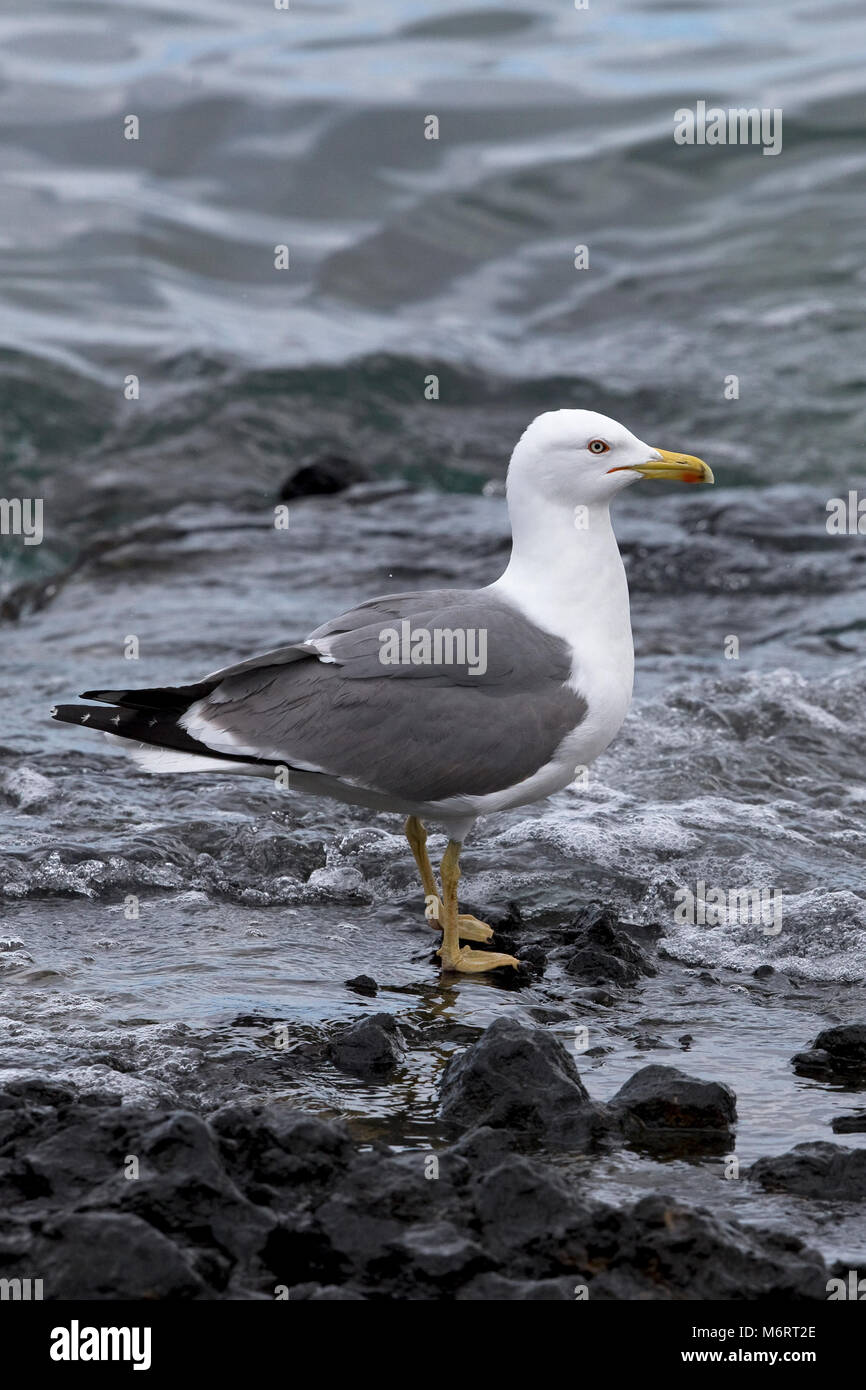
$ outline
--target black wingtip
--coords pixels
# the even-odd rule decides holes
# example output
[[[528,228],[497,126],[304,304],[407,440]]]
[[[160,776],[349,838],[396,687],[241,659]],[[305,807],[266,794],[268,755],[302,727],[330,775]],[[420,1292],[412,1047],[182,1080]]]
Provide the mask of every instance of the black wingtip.
[[[92,690],[81,693],[79,698],[96,700],[103,703],[114,704],[118,703],[128,696],[129,692],[125,690],[104,690],[100,691]]]
[[[89,723],[94,713],[104,717],[107,713],[95,706],[89,707],[81,705],[64,704],[52,706],[50,710],[50,718],[62,722],[81,724]]]

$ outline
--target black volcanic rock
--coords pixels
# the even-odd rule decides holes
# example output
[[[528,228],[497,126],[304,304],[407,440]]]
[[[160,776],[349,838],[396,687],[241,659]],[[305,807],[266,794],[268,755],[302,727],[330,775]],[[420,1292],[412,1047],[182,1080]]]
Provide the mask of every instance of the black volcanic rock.
[[[462,1167],[455,1168],[455,1181],[461,1182],[498,1165],[519,1150],[520,1139],[509,1130],[484,1125],[467,1130],[448,1150],[449,1160],[453,1162],[462,1160]]]
[[[866,1132],[866,1112],[862,1112],[838,1116],[833,1119],[831,1126],[834,1133],[855,1133]]]
[[[796,1054],[792,1060],[795,1069],[800,1073],[825,1079],[866,1083],[866,1023],[836,1026],[822,1031],[817,1037],[808,1051]]]
[[[281,501],[288,501],[307,496],[333,494],[344,490],[354,484],[368,480],[370,476],[369,470],[356,461],[335,453],[326,453],[301,465],[287,477],[281,487],[279,495]]]
[[[657,968],[647,954],[621,925],[614,910],[608,907],[587,907],[579,913],[567,934],[571,949],[564,963],[564,969],[568,975],[592,985],[633,985],[643,976],[656,976]]]
[[[484,1126],[508,1129],[523,1138],[582,1148],[607,1127],[604,1108],[592,1102],[580,1078],[575,1062],[557,1037],[544,1029],[525,1027],[513,1018],[499,1017],[485,1031],[477,1043],[449,1061],[444,1070],[440,1093],[440,1113],[445,1123],[456,1129]]]
[[[661,1065],[650,1065],[636,1072],[608,1103],[611,1111],[620,1118],[625,1132],[632,1141],[666,1148],[723,1147],[731,1141],[736,1117],[736,1097],[728,1085],[691,1077],[675,1068]]]
[[[222,1108],[210,1117],[210,1122],[217,1135],[222,1155],[232,1176],[242,1184],[277,1188],[283,1184],[297,1182],[325,1184],[348,1166],[353,1148],[348,1132],[342,1126],[286,1109],[278,1105],[254,1106],[232,1104]]]
[[[866,1198],[866,1149],[849,1149],[828,1142],[801,1143],[785,1154],[777,1157],[764,1157],[756,1161],[747,1172],[748,1176],[768,1190],[783,1191],[810,1198],[857,1201]]]
[[[345,981],[346,987],[359,994],[369,997],[374,997],[377,995],[379,986],[373,978],[365,974],[362,974]]]
[[[434,1180],[426,1179],[423,1163],[417,1155],[386,1156],[381,1153],[363,1153],[357,1156],[349,1179],[328,1192],[315,1211],[315,1219],[343,1269],[364,1269],[381,1265],[390,1267],[394,1273],[408,1262],[406,1255],[401,1258],[400,1243],[414,1226],[427,1227],[433,1221],[448,1216],[452,1188],[446,1176]]]
[[[478,1177],[471,1196],[487,1249],[502,1260],[512,1273],[542,1277],[549,1267],[550,1251],[554,1247],[563,1261],[585,1259],[585,1240],[582,1234],[590,1209],[563,1177],[538,1161],[519,1155],[512,1155],[498,1166]]]
[[[441,1219],[425,1225],[414,1225],[401,1235],[392,1247],[396,1253],[404,1255],[409,1268],[420,1271],[423,1276],[436,1284],[446,1287],[457,1286],[465,1282],[477,1272],[489,1267],[490,1261],[481,1245],[466,1232],[451,1221]]]
[[[202,1118],[185,1112],[172,1112],[156,1122],[147,1125],[131,1152],[140,1156],[140,1177],[136,1180],[116,1179],[106,1192],[113,1205],[141,1217],[162,1232],[182,1238],[188,1229],[206,1230],[215,1248],[231,1260],[243,1260],[261,1252],[276,1223],[275,1216],[242,1193],[226,1170],[215,1132]]]
[[[403,1038],[393,1014],[383,1012],[371,1016],[345,1030],[330,1045],[328,1052],[331,1061],[340,1069],[362,1078],[373,1078],[386,1075],[402,1061],[405,1051]]]
[[[796,1237],[758,1230],[698,1208],[687,1207],[666,1194],[651,1194],[626,1209],[603,1208],[594,1215],[586,1231],[587,1248],[595,1273],[589,1285],[589,1299],[788,1300],[826,1301],[827,1269],[821,1256],[810,1250]]]
[[[591,1299],[826,1299],[827,1268],[797,1240],[755,1229],[655,1196],[620,1209],[586,1198],[570,1173],[512,1151],[518,1137],[503,1128],[475,1128],[449,1149],[395,1153],[381,1146],[362,1153],[343,1127],[295,1112],[280,1101],[258,1106],[226,1105],[207,1121],[188,1112],[118,1104],[101,1096],[78,1097],[70,1087],[15,1082],[0,1092],[0,1261],[4,1278],[42,1278],[45,1299],[289,1299],[295,1301],[422,1300],[569,1301],[587,1291]],[[567,1053],[550,1033],[497,1026],[487,1031],[475,1051],[511,1063],[520,1078],[551,1083],[558,1104],[581,1117],[586,1095]],[[75,1145],[66,1174],[59,1171],[63,1134]],[[494,1070],[494,1099],[514,1095]],[[139,1176],[128,1174],[131,1156],[138,1158]]]
[[[113,1212],[68,1213],[46,1223],[33,1250],[34,1267],[44,1271],[44,1297],[54,1300],[190,1299],[202,1295],[206,1285],[192,1268],[189,1260],[174,1242],[145,1221],[133,1215]]]

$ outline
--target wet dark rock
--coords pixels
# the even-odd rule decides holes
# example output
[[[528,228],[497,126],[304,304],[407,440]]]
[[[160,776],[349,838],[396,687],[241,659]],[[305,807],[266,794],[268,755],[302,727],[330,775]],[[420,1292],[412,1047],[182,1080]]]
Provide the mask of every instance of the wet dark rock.
[[[568,1022],[574,1018],[574,1010],[565,1007],[547,1004],[530,1006],[526,1011],[529,1017],[539,1024],[550,1024],[564,1022]]]
[[[34,1263],[43,1272],[49,1297],[120,1298],[217,1296],[231,1288],[240,1296],[249,1296],[249,1281],[258,1278],[281,1228],[279,1215],[261,1202],[265,1177],[280,1181],[287,1192],[298,1174],[312,1182],[335,1169],[349,1141],[336,1128],[307,1117],[247,1112],[247,1121],[227,1107],[213,1127],[197,1116],[182,1111],[147,1112],[136,1106],[120,1106],[92,1094],[78,1100],[67,1088],[27,1086],[0,1093],[0,1116],[18,1115],[22,1122],[0,1142],[0,1205],[16,1212],[16,1223],[5,1231],[4,1265]],[[50,1097],[56,1103],[33,1105]],[[25,1260],[28,1229],[31,1246]]]
[[[554,957],[573,978],[588,982],[569,998],[584,997],[605,1005],[612,1003],[612,997],[601,988],[605,984],[621,985],[632,983],[643,974],[656,974],[655,967],[640,943],[653,947],[661,929],[621,923],[614,908],[595,904],[582,909],[570,920],[563,921],[560,915],[543,911],[525,925],[515,904],[509,904],[509,916],[504,922],[493,910],[480,908],[475,913],[495,926],[494,948],[517,955],[527,976],[527,982],[542,975],[550,957]]]
[[[625,1132],[632,1142],[685,1152],[692,1148],[715,1149],[730,1143],[736,1118],[736,1097],[728,1085],[691,1077],[675,1068],[659,1065],[650,1065],[640,1070],[629,1079],[610,1101],[609,1109],[621,1119]]]
[[[492,927],[497,940],[508,938],[513,941],[514,935],[523,932],[525,925],[520,906],[516,900],[509,900],[504,904],[496,902],[491,903],[466,901],[461,901],[461,911],[475,916]]]
[[[263,1106],[227,1105],[210,1117],[210,1122],[217,1135],[222,1155],[230,1172],[237,1182],[252,1188],[269,1200],[277,1196],[273,1190],[261,1194],[263,1188],[275,1189],[286,1183],[326,1184],[347,1167],[354,1148],[347,1131],[341,1126],[274,1104]]]
[[[806,1250],[798,1239],[743,1228],[739,1223],[679,1204],[669,1197],[653,1195],[619,1211],[603,1204],[581,1202],[562,1174],[518,1156],[478,1180],[474,1196],[483,1245],[498,1262],[498,1275],[523,1287],[536,1286],[534,1297],[557,1297],[551,1282],[567,1290],[570,1301],[586,1286],[590,1300],[636,1298],[739,1299],[777,1297],[825,1299],[826,1268],[819,1255]],[[515,1298],[517,1294],[489,1275],[474,1278],[458,1298]]]
[[[866,1113],[856,1113],[835,1117],[832,1122],[832,1128],[835,1133],[855,1133],[866,1132]]]
[[[93,1198],[103,1205],[106,1195],[162,1232],[185,1237],[189,1231],[206,1233],[205,1243],[237,1261],[261,1252],[277,1219],[243,1194],[226,1171],[215,1133],[201,1118],[184,1112],[175,1112],[145,1129],[132,1152],[140,1157],[140,1178],[130,1181],[118,1177],[108,1194],[96,1193]]]
[[[171,1240],[134,1215],[111,1212],[72,1213],[47,1222],[33,1253],[34,1267],[44,1271],[44,1297],[53,1300],[85,1300],[192,1298],[202,1295],[205,1287],[185,1256]]]
[[[124,1158],[121,1131],[114,1122],[114,1112],[109,1112],[109,1123],[100,1115],[94,1125],[91,1115],[84,1113],[79,1121],[67,1124],[25,1146],[7,1176],[10,1184],[16,1184],[21,1195],[28,1197],[49,1195],[70,1198],[91,1190],[95,1185],[112,1179],[120,1170]]]
[[[699,1209],[687,1207],[664,1195],[652,1194],[626,1209],[601,1208],[589,1223],[586,1243],[591,1264],[589,1300],[661,1299],[726,1300],[805,1299],[825,1302],[827,1269],[820,1255],[806,1248],[798,1238],[759,1230]]]
[[[346,987],[361,995],[369,997],[376,997],[379,987],[376,981],[371,977],[365,974],[361,974],[345,982]]]
[[[434,1283],[445,1286],[454,1286],[465,1281],[479,1270],[487,1268],[491,1262],[479,1244],[451,1221],[440,1220],[426,1225],[411,1226],[394,1244],[395,1252],[403,1255],[409,1267]]]
[[[0,1211],[0,1269],[13,1260],[25,1255],[32,1248],[33,1238],[30,1222],[25,1217]],[[0,1158],[0,1168],[4,1162]]]
[[[358,462],[340,454],[328,452],[300,466],[286,478],[280,489],[279,500],[288,501],[307,496],[333,494],[370,479],[369,470]]]
[[[829,1052],[814,1047],[807,1051],[795,1054],[790,1061],[799,1074],[812,1076],[824,1079],[833,1079],[837,1074],[834,1069]]]
[[[520,1148],[520,1142],[515,1134],[505,1128],[494,1128],[484,1125],[467,1131],[459,1140],[442,1154],[441,1161],[449,1165],[449,1170],[454,1172],[454,1180],[460,1182],[496,1167]]]
[[[787,975],[768,965],[763,965],[755,968],[747,985],[748,989],[765,995],[772,994],[784,997],[798,988],[797,984]]]
[[[67,1095],[58,1106],[41,1108],[30,1130],[6,1141],[0,1167],[0,1200],[6,1205],[22,1203],[34,1209],[76,1210],[89,1215],[111,1210],[141,1220],[167,1237],[177,1233],[183,1245],[196,1244],[190,1233],[206,1233],[204,1245],[227,1258],[227,1271],[234,1260],[249,1257],[262,1248],[276,1217],[251,1203],[239,1190],[226,1170],[213,1131],[197,1116],[179,1111],[150,1115],[139,1108],[71,1101]]]
[[[388,1013],[378,1013],[343,1031],[329,1047],[329,1056],[335,1066],[358,1077],[372,1078],[388,1075],[403,1059],[406,1050],[403,1037],[393,1015]]]
[[[569,1000],[573,1003],[583,1002],[587,1004],[596,1005],[603,1008],[610,1008],[616,1003],[614,996],[606,989],[600,986],[590,987],[578,987],[569,993]]]
[[[645,951],[622,927],[614,910],[608,907],[587,907],[580,912],[566,933],[569,945],[573,947],[564,963],[564,969],[568,975],[598,986],[609,984],[624,986],[635,984],[640,978],[657,974],[657,968]]]
[[[474,1045],[448,1062],[443,1074],[440,1095],[442,1119],[456,1130],[479,1126],[509,1129],[523,1137],[582,1148],[605,1129],[604,1108],[591,1102],[573,1059],[556,1036],[541,1028],[527,1028],[514,1019],[501,1017],[493,1022]]]
[[[261,1281],[265,1290],[281,1286],[296,1286],[312,1281],[321,1284],[343,1282],[345,1275],[341,1260],[310,1209],[322,1198],[321,1189],[317,1195],[306,1190],[304,1185],[294,1184],[281,1190],[279,1197],[281,1207],[294,1206],[294,1210],[285,1211],[272,1231],[255,1267],[268,1270],[272,1278]]]
[[[866,1150],[846,1148],[827,1142],[797,1144],[791,1151],[781,1156],[761,1158],[747,1170],[747,1175],[767,1190],[783,1191],[810,1198],[857,1201],[866,1198]]]
[[[325,1235],[345,1275],[354,1270],[376,1270],[381,1278],[389,1271],[394,1275],[405,1263],[400,1254],[399,1243],[410,1226],[426,1226],[438,1214],[437,1208],[453,1190],[446,1179],[427,1179],[424,1174],[423,1160],[417,1155],[386,1156],[379,1153],[365,1153],[358,1156],[346,1181],[335,1188],[315,1210],[316,1224]]]
[[[809,1050],[795,1055],[792,1061],[797,1072],[826,1079],[866,1083],[866,1023],[836,1026],[822,1031],[817,1037]]]
[[[512,1155],[497,1167],[478,1178],[471,1194],[485,1247],[514,1274],[540,1277],[551,1271],[551,1261],[570,1266],[585,1257],[585,1241],[582,1233],[589,1209],[577,1196],[564,1178],[544,1164],[520,1155]]]
[[[68,1083],[56,1082],[39,1076],[20,1078],[7,1082],[0,1097],[0,1107],[17,1109],[31,1107],[58,1107],[74,1103],[78,1094],[77,1089]]]
[[[540,945],[530,945],[523,947],[518,947],[520,964],[524,966],[531,967],[536,978],[540,977],[544,973],[544,969],[547,962],[547,954]]]
[[[263,1268],[272,1273],[276,1285],[294,1285],[313,1280],[326,1284],[340,1275],[340,1262],[311,1210],[328,1189],[328,1185],[291,1183],[271,1192],[274,1208],[280,1207],[279,1216],[254,1264],[256,1269]],[[259,1198],[264,1205],[265,1195]],[[253,1196],[252,1188],[247,1195]]]
[[[96,1185],[118,1175],[126,1151],[127,1130],[121,1117],[119,1097],[93,1093],[79,1095],[74,1087],[47,1082],[40,1078],[28,1078],[9,1083],[0,1095],[0,1206],[43,1198],[72,1200],[91,1192]],[[127,1113],[138,1115],[131,1107]]]
[[[0,1254],[4,1277],[29,1277],[38,1269],[48,1299],[238,1298],[319,1301],[454,1299],[462,1301],[571,1300],[584,1285],[592,1298],[824,1298],[828,1270],[797,1241],[742,1227],[655,1197],[619,1211],[584,1197],[569,1174],[513,1151],[522,1137],[503,1128],[477,1127],[440,1153],[359,1151],[343,1127],[300,1114],[278,1103],[224,1106],[207,1121],[184,1111],[81,1102],[68,1087],[32,1087],[0,1092],[0,1116],[20,1115],[0,1144]],[[570,1059],[552,1034],[518,1027],[516,1035],[493,1026],[472,1050],[504,1063],[510,1035],[515,1069],[552,1085],[562,1104],[582,1108],[584,1092]],[[69,1172],[59,1172],[62,1134],[70,1138]],[[123,1176],[129,1155],[139,1158],[139,1178]],[[40,1190],[22,1190],[20,1178],[28,1172]]]
[[[544,967],[521,959],[517,967],[507,967],[497,970],[488,976],[489,983],[500,989],[516,991],[527,988],[540,979],[544,972]],[[501,941],[495,938],[493,944],[497,950],[502,950],[513,955],[518,948],[512,943]]]

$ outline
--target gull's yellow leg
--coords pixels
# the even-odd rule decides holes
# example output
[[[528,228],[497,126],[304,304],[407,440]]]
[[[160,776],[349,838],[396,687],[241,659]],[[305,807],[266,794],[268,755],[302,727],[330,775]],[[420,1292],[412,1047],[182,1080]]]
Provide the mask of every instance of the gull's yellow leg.
[[[425,895],[425,918],[434,930],[441,930],[443,907],[426,847],[427,837],[426,829],[418,817],[411,816],[405,822],[404,831],[417,865]],[[493,929],[470,914],[458,914],[458,927],[460,937],[467,940],[486,941],[492,937]]]
[[[418,817],[409,816],[405,822],[404,831],[418,868],[425,896],[425,916],[428,922],[434,929],[438,928],[441,906],[438,890],[426,847],[427,837],[426,829]]]
[[[458,904],[458,885],[460,876],[459,859],[461,844],[450,839],[440,867],[442,886],[442,909],[441,924],[443,932],[442,944],[438,953],[442,962],[443,972],[452,971],[460,973],[481,973],[506,965],[517,967],[520,963],[512,956],[495,952],[480,952],[459,944],[461,932]]]

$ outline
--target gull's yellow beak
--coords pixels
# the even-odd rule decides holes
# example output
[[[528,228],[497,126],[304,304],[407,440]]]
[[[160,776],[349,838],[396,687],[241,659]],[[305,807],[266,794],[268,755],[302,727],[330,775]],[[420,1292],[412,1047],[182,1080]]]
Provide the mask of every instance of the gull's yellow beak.
[[[646,478],[669,479],[689,483],[714,483],[714,476],[709,466],[698,457],[656,449],[652,458],[641,464],[619,466],[607,471],[611,473],[619,471],[634,471]]]

